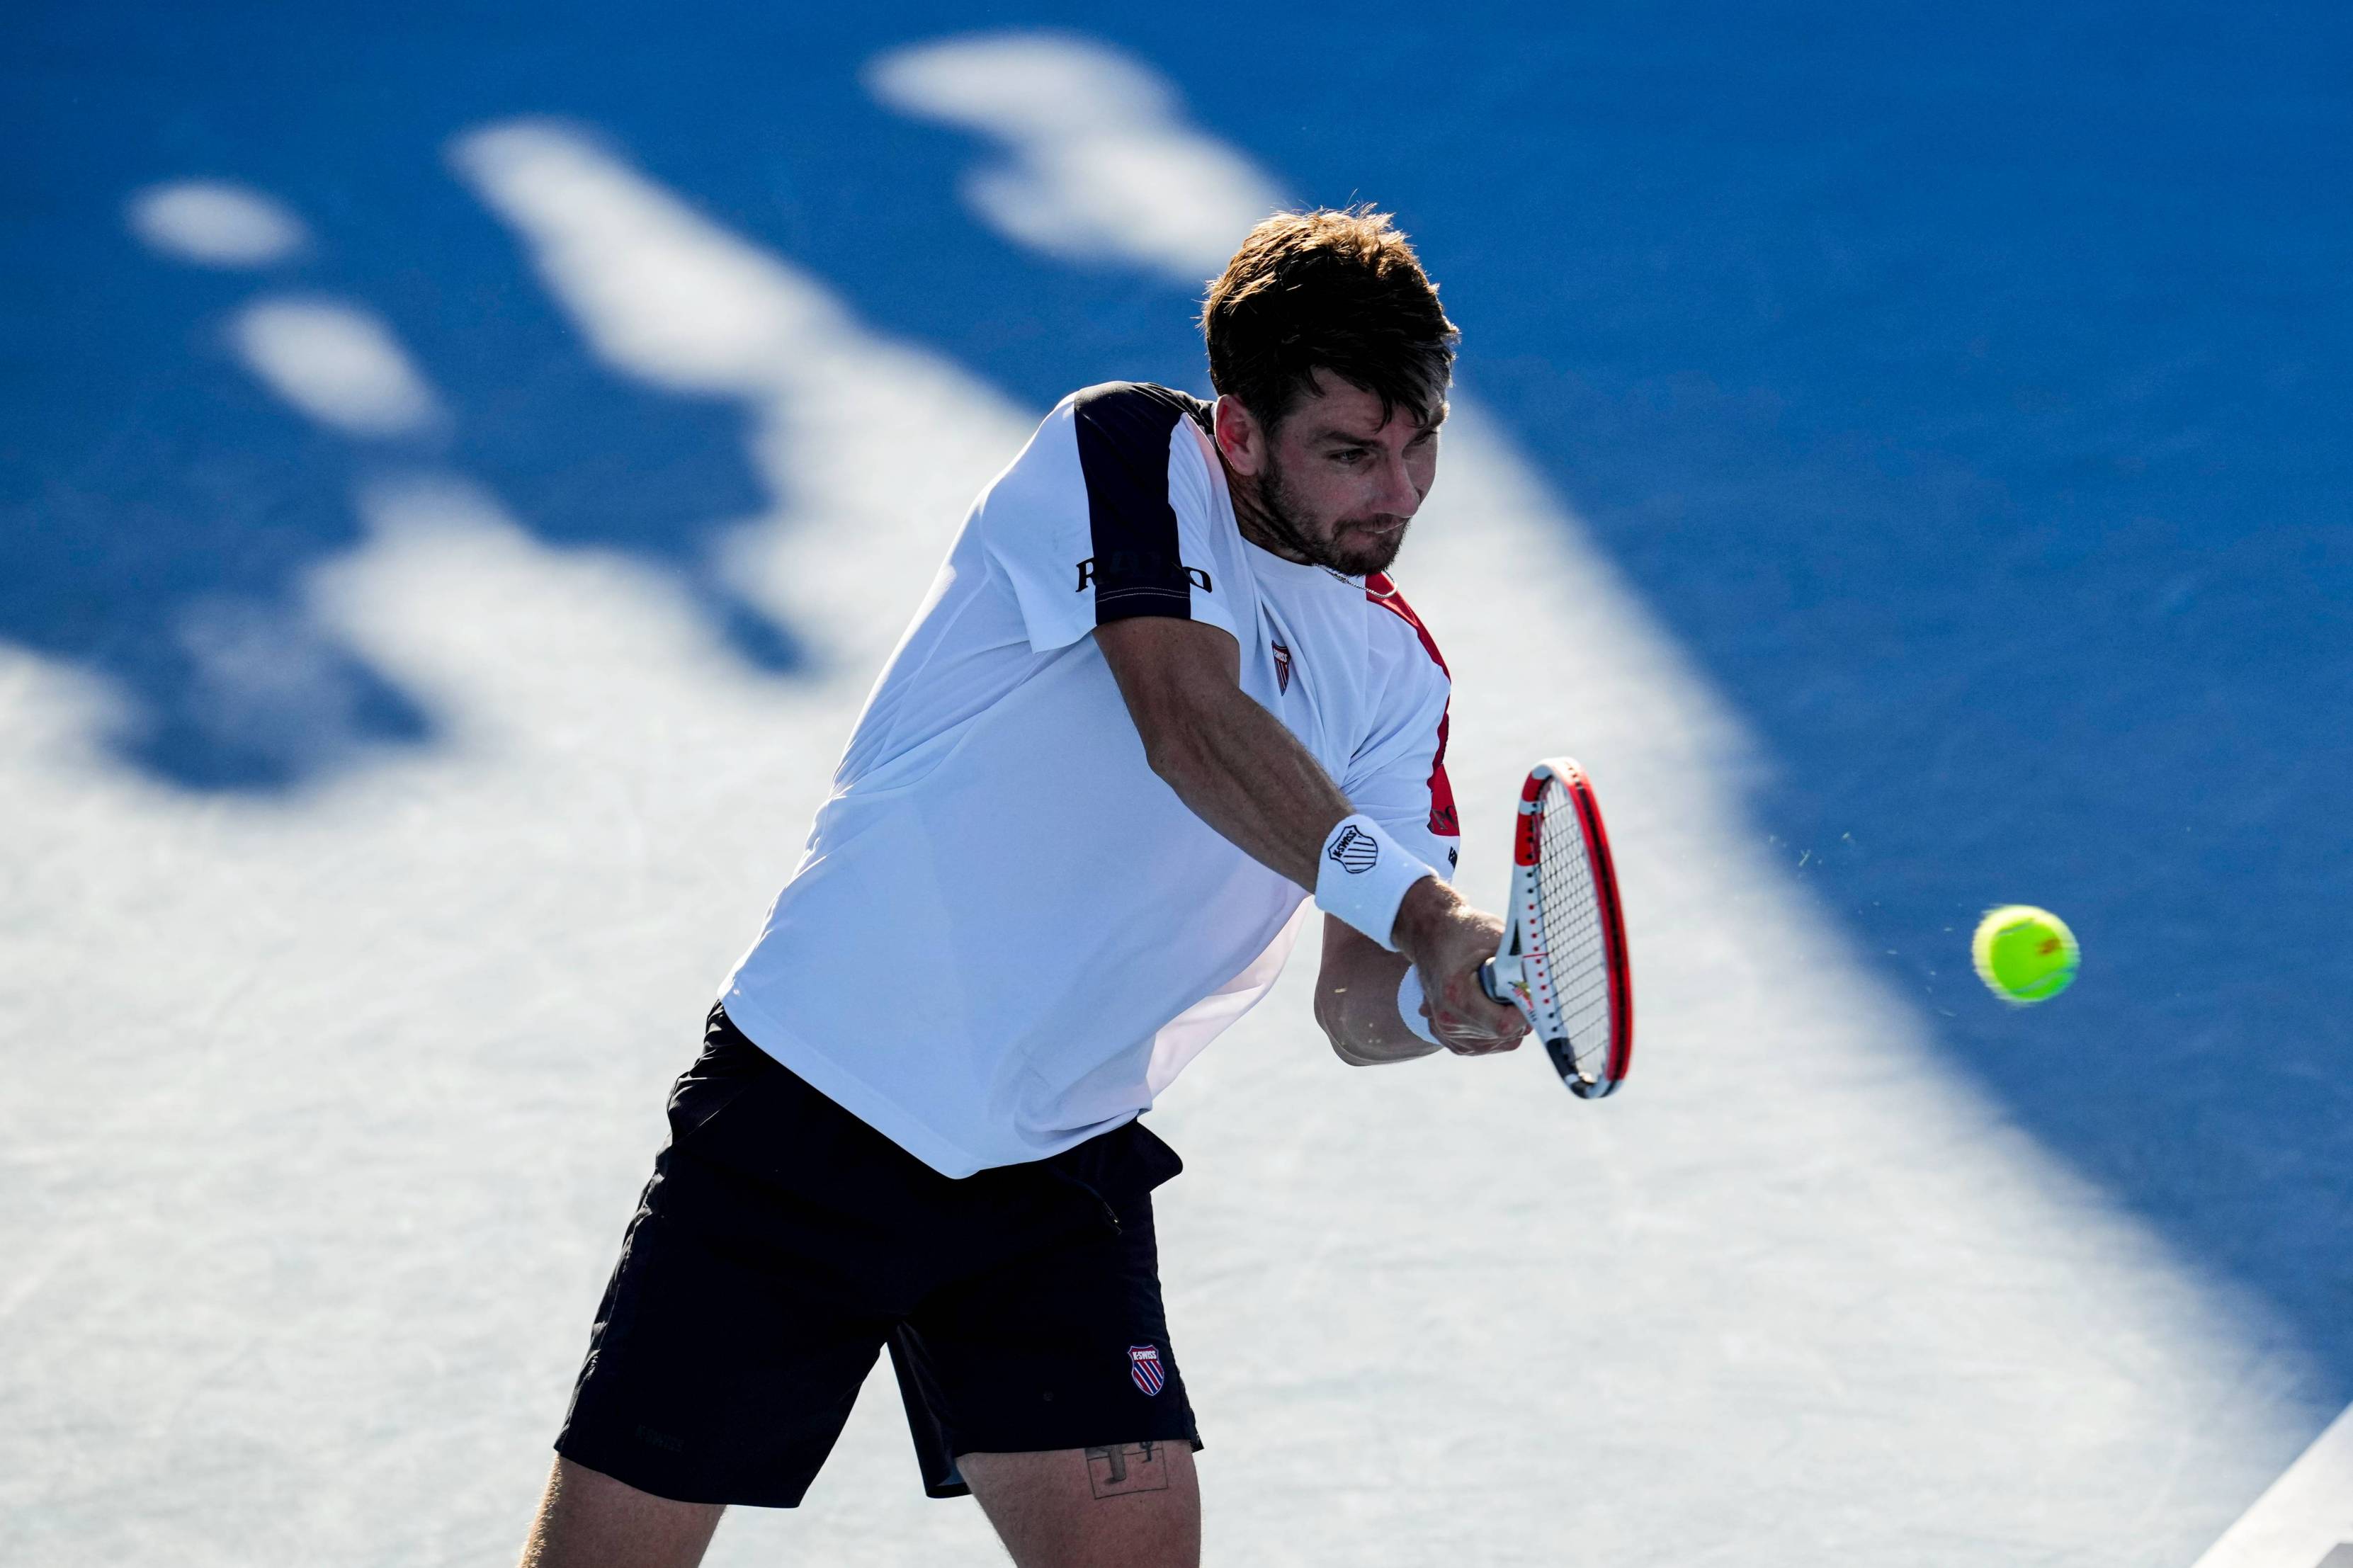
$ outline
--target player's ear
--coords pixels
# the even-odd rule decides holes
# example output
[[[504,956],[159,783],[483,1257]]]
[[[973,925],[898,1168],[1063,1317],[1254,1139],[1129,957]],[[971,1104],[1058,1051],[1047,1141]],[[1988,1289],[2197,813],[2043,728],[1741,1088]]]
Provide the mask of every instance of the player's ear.
[[[1213,417],[1217,445],[1226,463],[1235,473],[1254,478],[1265,464],[1267,436],[1261,423],[1239,399],[1230,395],[1220,395],[1215,406]]]

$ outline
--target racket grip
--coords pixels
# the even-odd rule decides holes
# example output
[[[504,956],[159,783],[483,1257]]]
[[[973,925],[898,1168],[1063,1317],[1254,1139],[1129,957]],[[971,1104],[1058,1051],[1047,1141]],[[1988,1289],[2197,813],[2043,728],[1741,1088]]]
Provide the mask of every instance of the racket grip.
[[[1490,1000],[1498,1004],[1508,1004],[1511,999],[1504,992],[1500,985],[1494,959],[1491,958],[1482,962],[1478,972],[1479,982],[1482,991]]]

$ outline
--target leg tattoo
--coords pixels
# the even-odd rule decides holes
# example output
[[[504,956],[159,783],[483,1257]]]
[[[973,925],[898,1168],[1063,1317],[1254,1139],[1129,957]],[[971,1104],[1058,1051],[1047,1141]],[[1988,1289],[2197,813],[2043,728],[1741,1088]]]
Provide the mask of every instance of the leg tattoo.
[[[1093,1494],[1098,1499],[1167,1489],[1169,1483],[1164,1445],[1155,1440],[1113,1447],[1092,1447],[1083,1450]]]

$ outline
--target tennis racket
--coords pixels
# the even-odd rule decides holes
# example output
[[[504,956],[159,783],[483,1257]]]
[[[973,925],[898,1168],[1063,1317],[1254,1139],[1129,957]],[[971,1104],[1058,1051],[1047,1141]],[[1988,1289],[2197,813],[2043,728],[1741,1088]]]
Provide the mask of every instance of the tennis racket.
[[[1608,1096],[1624,1080],[1630,1060],[1632,1021],[1630,978],[1618,886],[1609,844],[1590,783],[1577,762],[1563,757],[1540,763],[1528,776],[1520,799],[1508,925],[1496,957],[1481,965],[1481,983],[1491,999],[1520,1007],[1571,1092],[1588,1100]]]

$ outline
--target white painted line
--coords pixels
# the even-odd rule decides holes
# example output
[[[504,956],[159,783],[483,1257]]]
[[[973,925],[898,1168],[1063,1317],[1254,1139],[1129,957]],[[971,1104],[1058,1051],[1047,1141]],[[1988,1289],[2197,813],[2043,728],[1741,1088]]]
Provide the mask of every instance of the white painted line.
[[[2194,1568],[2353,1568],[2353,1406],[2348,1406],[2257,1501],[2198,1562]]]

